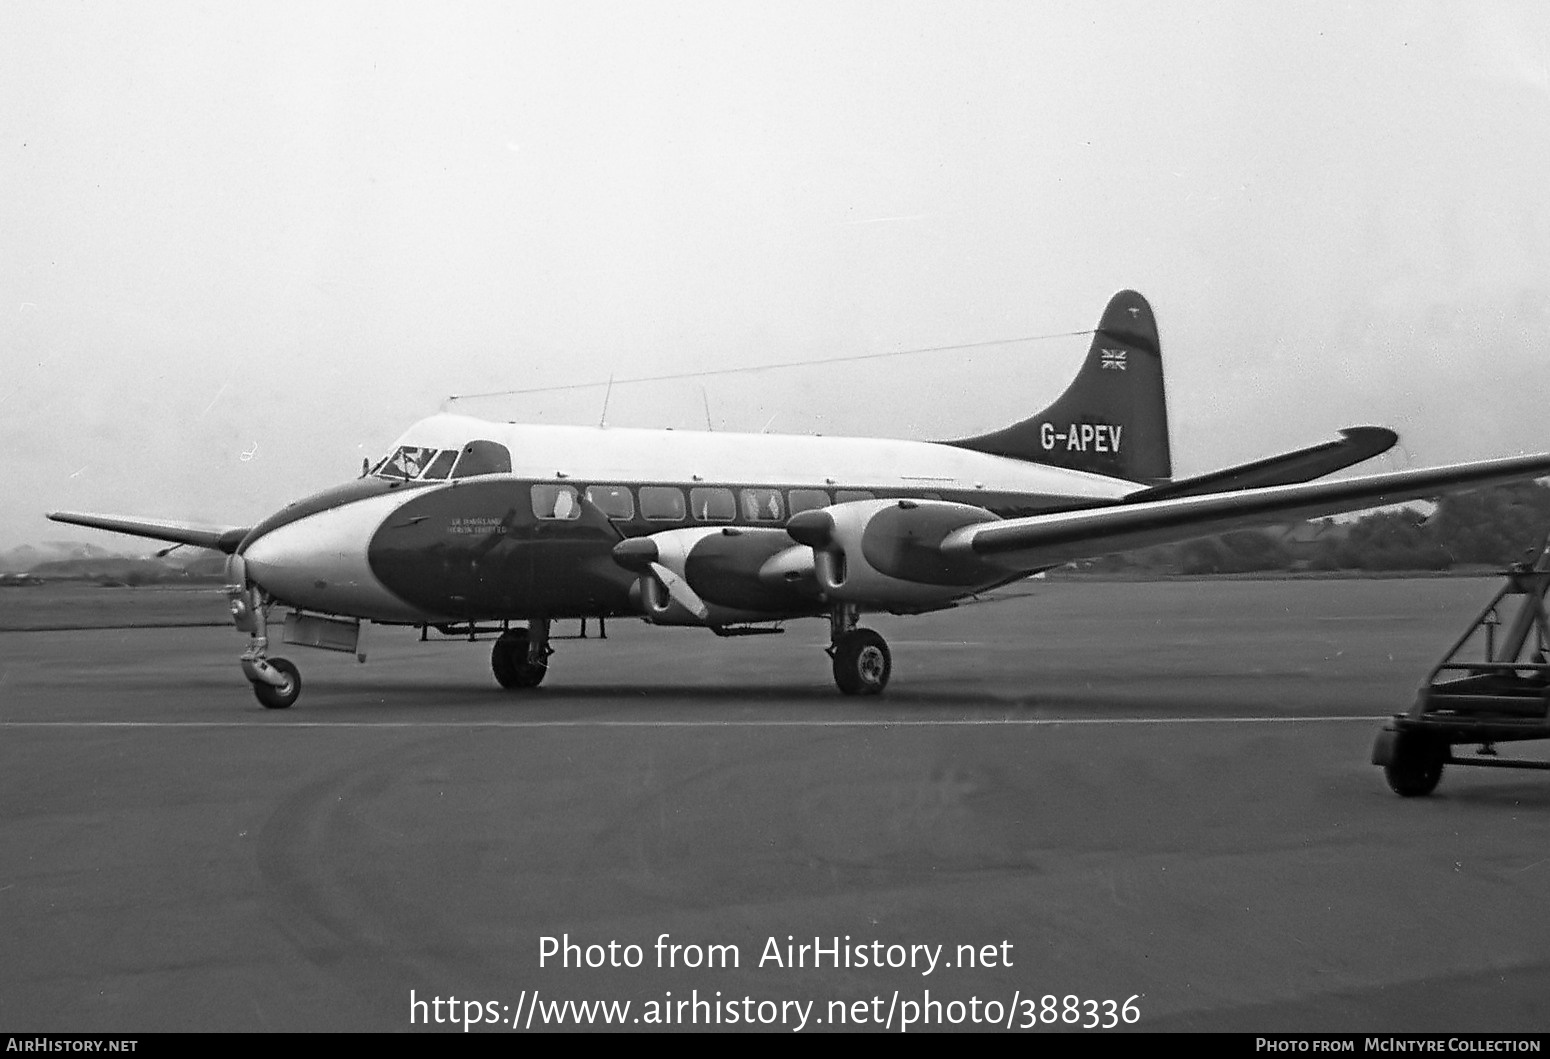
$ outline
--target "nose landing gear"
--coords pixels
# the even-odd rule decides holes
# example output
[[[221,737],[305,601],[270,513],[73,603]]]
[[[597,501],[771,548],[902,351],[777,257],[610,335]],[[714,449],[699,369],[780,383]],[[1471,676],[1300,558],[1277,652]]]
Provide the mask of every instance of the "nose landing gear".
[[[294,704],[301,691],[301,679],[297,667],[285,658],[268,658],[267,605],[256,588],[249,585],[240,576],[226,587],[233,619],[238,629],[250,633],[250,641],[240,660],[244,675],[252,685],[255,696],[266,709],[284,709]],[[232,556],[238,561],[236,573],[241,575],[240,556]]]
[[[284,709],[292,705],[300,695],[301,679],[296,666],[285,658],[261,659],[250,659],[244,656],[243,663],[244,672],[252,683],[255,696],[262,705],[271,709]],[[268,676],[264,675],[259,665],[268,670]],[[270,679],[278,679],[279,683],[271,683]]]

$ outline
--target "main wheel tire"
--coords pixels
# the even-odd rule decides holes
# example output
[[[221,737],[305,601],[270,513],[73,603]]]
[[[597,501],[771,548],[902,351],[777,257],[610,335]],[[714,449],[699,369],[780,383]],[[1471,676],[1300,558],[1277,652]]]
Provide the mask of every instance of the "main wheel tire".
[[[297,667],[285,658],[267,658],[268,665],[282,674],[287,679],[284,684],[277,686],[261,682],[254,682],[253,687],[254,693],[259,702],[267,709],[284,709],[290,707],[298,699],[301,688],[301,679]]]
[[[842,692],[849,695],[874,695],[880,693],[887,685],[891,672],[891,655],[884,639],[875,631],[868,629],[856,629],[842,635],[833,645],[832,656],[835,683]]]
[[[1403,797],[1425,796],[1432,793],[1440,780],[1449,749],[1449,744],[1426,733],[1410,731],[1400,733],[1396,739],[1391,760],[1384,768],[1385,777],[1392,790]]]
[[[494,675],[501,687],[508,689],[519,689],[536,687],[542,682],[547,672],[547,662],[531,663],[528,659],[528,649],[529,639],[527,630],[508,630],[497,639],[492,647],[491,664]]]

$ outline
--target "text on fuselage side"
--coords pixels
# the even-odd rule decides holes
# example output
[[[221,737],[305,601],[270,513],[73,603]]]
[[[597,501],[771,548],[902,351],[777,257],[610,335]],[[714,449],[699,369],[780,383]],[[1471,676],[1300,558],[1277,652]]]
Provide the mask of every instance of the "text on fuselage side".
[[[469,535],[507,532],[502,518],[474,516],[472,517],[453,517],[448,520],[447,533],[457,535]]]
[[[1098,423],[1069,424],[1064,431],[1058,430],[1053,423],[1040,423],[1039,430],[1040,442],[1045,450],[1063,449],[1069,451],[1116,453],[1120,451],[1123,426]]]

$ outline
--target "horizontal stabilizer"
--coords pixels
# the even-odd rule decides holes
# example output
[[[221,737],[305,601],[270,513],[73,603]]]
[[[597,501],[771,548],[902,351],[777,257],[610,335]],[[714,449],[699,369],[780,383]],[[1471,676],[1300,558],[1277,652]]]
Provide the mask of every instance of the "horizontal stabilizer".
[[[1430,497],[1457,489],[1484,486],[1550,474],[1550,455],[1538,455],[1400,472],[1329,482],[1312,482],[1149,501],[976,524],[953,531],[939,545],[943,555],[969,558],[1010,571],[1032,570],[1111,552],[1171,543],[1211,534],[1328,515]]]
[[[1126,502],[1139,502],[1307,482],[1384,453],[1398,441],[1398,435],[1386,428],[1366,426],[1340,430],[1341,439],[1252,462],[1162,484],[1130,494]]]
[[[46,517],[52,521],[100,529],[163,541],[212,549],[232,555],[249,531],[249,527],[231,527],[207,526],[163,520],[67,512],[49,512]]]

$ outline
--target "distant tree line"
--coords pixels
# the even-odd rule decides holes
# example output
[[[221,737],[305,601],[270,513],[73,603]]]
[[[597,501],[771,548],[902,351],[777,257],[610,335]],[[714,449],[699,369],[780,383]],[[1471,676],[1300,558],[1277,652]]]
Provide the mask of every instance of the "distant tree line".
[[[1099,572],[1213,574],[1303,570],[1328,571],[1436,571],[1473,566],[1501,567],[1531,557],[1550,529],[1550,486],[1533,481],[1446,495],[1430,515],[1408,508],[1375,512],[1343,523],[1330,520],[1271,530],[1242,530],[1172,545],[1114,554],[1080,566]]]
[[[56,560],[37,564],[26,571],[30,578],[50,581],[88,581],[107,586],[137,586],[197,582],[219,583],[224,577],[225,557],[215,552],[178,563],[162,559],[113,556]]]

